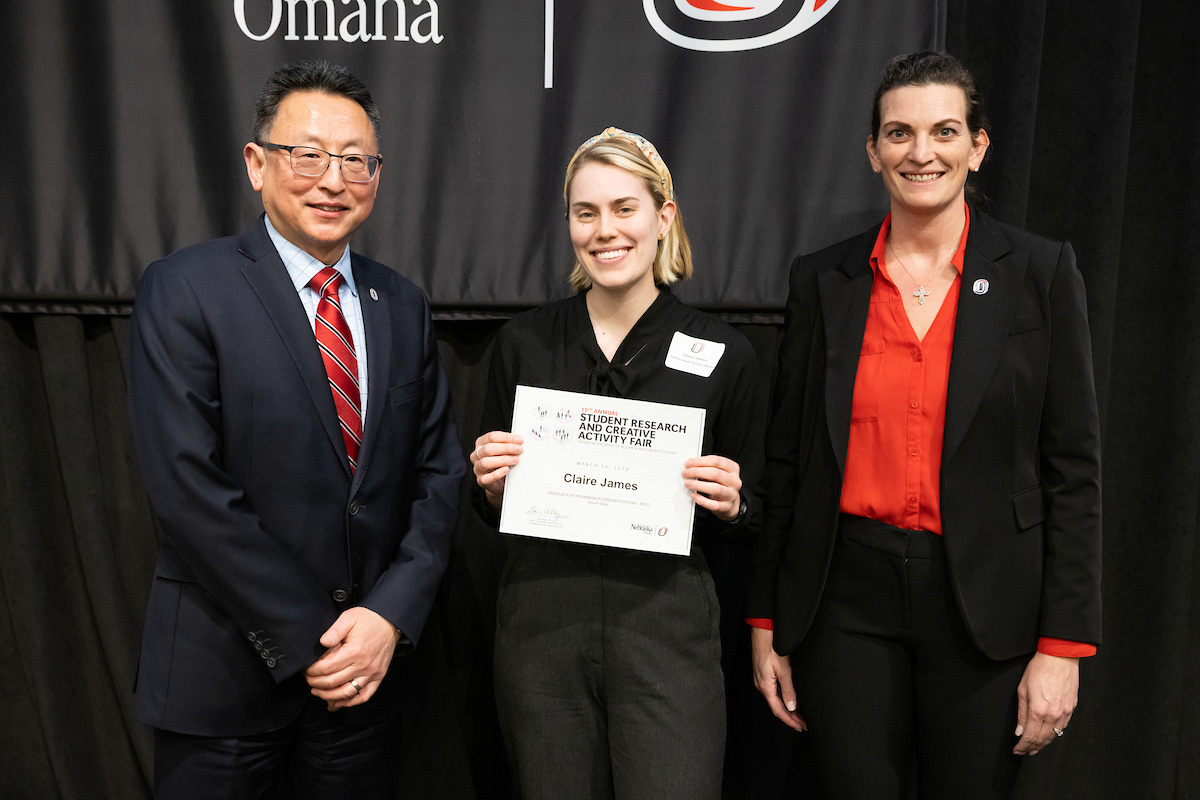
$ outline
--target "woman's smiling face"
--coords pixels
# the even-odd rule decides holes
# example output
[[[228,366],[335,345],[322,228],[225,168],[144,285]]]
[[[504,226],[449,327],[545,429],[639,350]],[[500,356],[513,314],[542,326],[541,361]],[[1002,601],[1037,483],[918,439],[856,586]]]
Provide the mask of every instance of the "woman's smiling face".
[[[982,162],[989,143],[986,131],[979,131],[973,139],[967,124],[966,97],[961,87],[947,84],[901,86],[887,91],[880,100],[880,125],[874,136],[868,137],[867,150],[872,167],[880,173],[891,198],[893,211],[902,210],[918,214],[935,213],[963,202],[964,188],[968,173]]]
[[[653,285],[653,266],[660,238],[667,230],[674,215],[674,203],[668,202],[658,209],[642,178],[620,167],[590,162],[578,170],[570,186],[568,216],[570,234],[576,258],[595,287],[611,290],[626,290],[646,283]]]

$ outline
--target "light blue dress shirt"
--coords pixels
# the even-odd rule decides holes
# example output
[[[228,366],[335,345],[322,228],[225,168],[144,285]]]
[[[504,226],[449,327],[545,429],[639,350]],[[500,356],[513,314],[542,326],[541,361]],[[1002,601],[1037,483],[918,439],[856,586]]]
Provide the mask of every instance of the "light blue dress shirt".
[[[366,340],[360,301],[351,266],[350,251],[348,245],[336,263],[332,265],[343,277],[338,293],[341,306],[353,339],[358,366],[361,414],[365,430],[367,411],[368,384]],[[327,266],[283,237],[273,226],[268,218],[264,218],[267,231],[283,262],[305,308],[315,336],[315,321],[320,295],[308,286],[309,281],[322,269]]]

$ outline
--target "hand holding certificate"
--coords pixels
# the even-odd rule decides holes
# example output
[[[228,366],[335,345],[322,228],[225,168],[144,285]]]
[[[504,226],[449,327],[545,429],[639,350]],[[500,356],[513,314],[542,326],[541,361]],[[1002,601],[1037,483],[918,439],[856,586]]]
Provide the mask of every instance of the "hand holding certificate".
[[[704,409],[517,386],[512,433],[523,437],[520,461],[506,474],[500,531],[537,537],[682,555],[690,551],[694,511],[693,500],[680,475],[686,461],[701,454],[705,416]]]

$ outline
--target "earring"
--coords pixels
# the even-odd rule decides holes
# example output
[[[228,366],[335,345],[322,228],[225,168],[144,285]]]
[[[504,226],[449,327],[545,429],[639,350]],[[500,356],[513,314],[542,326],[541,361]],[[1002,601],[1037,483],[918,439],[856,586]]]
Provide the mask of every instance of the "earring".
[[[665,239],[665,233],[660,233],[658,237],[658,238],[660,241]]]
[[[880,172],[880,168],[878,167],[872,167],[874,173],[878,174]]]

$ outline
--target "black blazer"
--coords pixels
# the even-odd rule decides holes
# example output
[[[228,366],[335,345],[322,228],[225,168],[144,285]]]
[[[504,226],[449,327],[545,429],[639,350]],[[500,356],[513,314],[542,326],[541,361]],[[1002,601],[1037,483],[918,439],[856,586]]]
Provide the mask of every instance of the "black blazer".
[[[1070,244],[1051,242],[998,222],[972,207],[950,369],[940,483],[942,522],[950,575],[959,611],[979,651],[997,660],[1032,652],[1040,635],[1099,644],[1101,629],[1100,575],[1101,562],[1100,440],[1084,286]],[[879,227],[793,262],[764,475],[765,527],[755,551],[747,616],[775,619],[774,648],[788,654],[803,640],[819,604],[833,550],[851,419],[851,403],[872,285],[869,258]],[[989,282],[985,294],[972,289],[980,278]]]
[[[129,349],[129,402],[135,443],[149,497],[163,532],[147,613],[135,700],[138,719],[169,731],[212,736],[243,735],[282,727],[296,717],[309,695],[302,671],[324,652],[317,640],[343,610],[359,604],[380,613],[415,641],[419,639],[448,556],[464,465],[425,295],[405,278],[375,262],[352,253],[352,266],[362,305],[369,371],[367,413],[358,470],[351,475],[327,378],[306,312],[261,219],[245,234],[188,247],[149,266],[141,282],[132,318]],[[384,680],[371,702],[336,713],[365,722],[396,711],[400,688]]]

